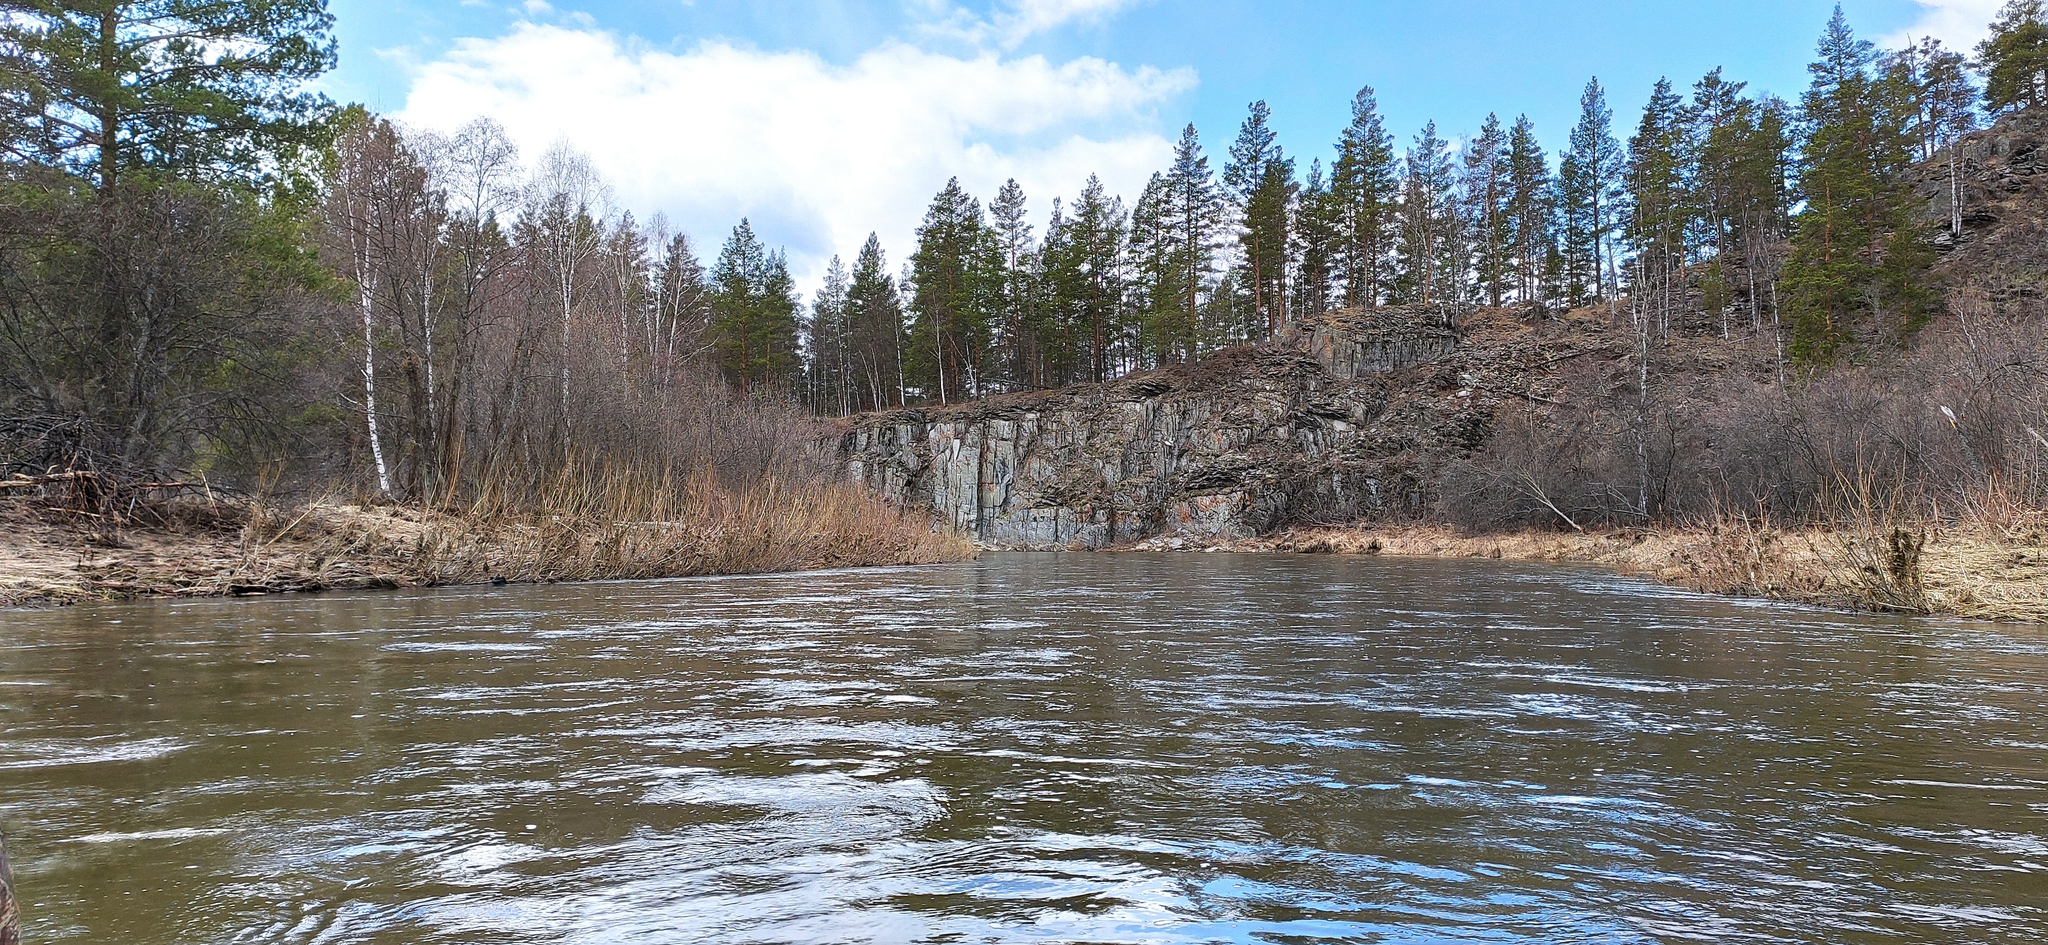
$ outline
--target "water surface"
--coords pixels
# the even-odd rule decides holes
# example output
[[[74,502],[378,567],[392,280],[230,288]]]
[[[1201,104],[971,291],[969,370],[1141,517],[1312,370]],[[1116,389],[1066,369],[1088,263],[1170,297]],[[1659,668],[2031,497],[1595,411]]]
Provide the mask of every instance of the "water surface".
[[[2044,942],[2048,932],[2048,638],[2032,631],[1868,618],[1699,598],[1593,572],[1474,563],[1293,556],[998,555],[957,567],[794,576],[129,605],[0,615],[0,820],[12,833],[31,943],[1236,942]]]

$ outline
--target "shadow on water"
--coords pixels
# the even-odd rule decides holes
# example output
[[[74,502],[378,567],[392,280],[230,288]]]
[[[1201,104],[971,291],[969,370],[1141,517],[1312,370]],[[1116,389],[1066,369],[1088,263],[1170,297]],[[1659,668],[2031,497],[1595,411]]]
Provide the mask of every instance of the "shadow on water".
[[[1468,562],[1222,555],[994,555],[964,566],[783,576],[117,606],[5,616],[0,624],[0,820],[12,823],[33,942],[796,942],[2036,942],[2048,935],[2048,640],[2025,631],[1853,616],[1700,597],[1593,572]]]

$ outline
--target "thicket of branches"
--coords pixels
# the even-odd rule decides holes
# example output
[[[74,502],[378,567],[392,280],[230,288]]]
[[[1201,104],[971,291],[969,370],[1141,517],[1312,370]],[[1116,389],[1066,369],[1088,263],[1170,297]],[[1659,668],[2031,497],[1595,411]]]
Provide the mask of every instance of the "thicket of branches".
[[[782,376],[797,345],[772,326],[793,323],[794,295],[782,258],[740,238],[707,274],[686,236],[614,211],[606,184],[583,157],[560,147],[524,161],[500,127],[481,120],[450,136],[406,132],[360,109],[337,109],[305,86],[333,64],[332,20],[321,0],[30,6],[0,19],[0,412],[0,477],[91,476],[95,492],[176,480],[245,487],[351,482],[373,496],[434,501],[462,498],[487,479],[498,496],[509,482],[539,488],[575,471],[630,466],[681,480],[707,472],[740,488],[775,473],[803,474],[808,431]]]

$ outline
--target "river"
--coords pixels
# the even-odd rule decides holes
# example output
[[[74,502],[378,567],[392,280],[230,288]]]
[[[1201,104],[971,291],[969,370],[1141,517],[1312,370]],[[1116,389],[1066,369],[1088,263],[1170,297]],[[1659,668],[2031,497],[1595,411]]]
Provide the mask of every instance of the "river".
[[[2033,943],[2048,940],[2048,633],[1715,600],[1582,569],[1305,555],[995,555],[961,566],[780,576],[119,605],[0,615],[0,823],[10,831],[30,943],[199,943],[1594,942]]]

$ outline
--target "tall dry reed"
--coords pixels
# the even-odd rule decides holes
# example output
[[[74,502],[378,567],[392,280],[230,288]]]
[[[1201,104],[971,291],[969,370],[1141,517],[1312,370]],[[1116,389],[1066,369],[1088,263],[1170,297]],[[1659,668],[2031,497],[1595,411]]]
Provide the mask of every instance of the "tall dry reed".
[[[327,562],[381,560],[394,582],[421,584],[461,583],[497,579],[524,582],[646,578],[787,571],[837,567],[924,564],[962,560],[974,554],[970,541],[934,528],[929,518],[904,512],[850,485],[769,476],[736,490],[706,472],[684,475],[618,463],[574,463],[539,483],[521,484],[509,479],[483,483],[467,501],[424,512],[410,525],[396,512],[330,531],[317,542]]]

